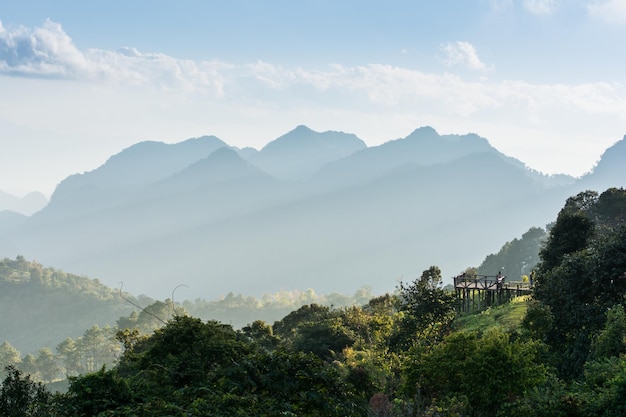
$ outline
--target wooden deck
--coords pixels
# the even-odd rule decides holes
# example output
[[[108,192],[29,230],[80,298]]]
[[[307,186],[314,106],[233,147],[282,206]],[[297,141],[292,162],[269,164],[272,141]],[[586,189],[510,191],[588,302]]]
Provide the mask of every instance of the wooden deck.
[[[529,282],[517,281],[508,281],[505,276],[467,275],[461,275],[454,278],[454,285],[455,289],[470,289],[496,291],[504,289],[507,290],[518,290],[526,292],[530,292],[531,288],[531,284]]]
[[[500,274],[492,276],[482,275],[471,275],[463,274],[458,276],[454,277],[454,285],[457,296],[460,311],[470,311],[487,307],[493,305],[497,305],[507,301],[516,296],[524,295],[530,293],[533,285],[529,282],[517,281],[508,281],[506,277]]]

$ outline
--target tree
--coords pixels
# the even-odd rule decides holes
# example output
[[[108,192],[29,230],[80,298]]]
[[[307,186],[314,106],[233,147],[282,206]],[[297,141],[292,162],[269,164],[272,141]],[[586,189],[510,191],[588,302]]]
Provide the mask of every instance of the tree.
[[[7,366],[19,364],[21,362],[20,353],[18,350],[9,343],[5,341],[0,347],[0,369],[4,370]]]
[[[607,319],[604,328],[595,339],[592,344],[592,358],[597,359],[615,357],[626,352],[626,314],[622,305],[619,304],[608,310],[606,315]]]
[[[572,212],[571,209],[563,209],[559,214],[556,222],[550,230],[546,244],[540,253],[541,261],[538,268],[542,271],[545,272],[559,265],[566,255],[571,254],[586,247],[590,240],[593,233],[594,225],[593,221],[582,211]],[[537,280],[539,285],[543,284],[541,280]]]
[[[57,355],[61,362],[67,376],[73,376],[77,375],[80,371],[80,359],[75,341],[72,338],[68,337],[56,347]]]
[[[260,346],[269,351],[273,351],[277,346],[280,340],[275,336],[274,336],[272,327],[261,320],[256,320],[251,324],[242,328],[242,332],[248,337],[252,340],[259,344]]]
[[[78,338],[76,342],[76,350],[77,356],[80,360],[79,367],[79,373],[87,373],[94,372],[104,365],[112,365],[118,357],[121,350],[121,346],[115,337],[115,331],[107,325],[101,328],[97,325],[94,325],[85,331],[82,337]]]
[[[52,417],[52,396],[44,387],[41,383],[34,382],[28,375],[24,376],[18,369],[11,365],[5,368],[6,376],[2,383],[0,390],[0,415],[10,417]]]
[[[521,239],[514,239],[510,242],[506,242],[497,254],[488,255],[478,268],[477,273],[481,275],[492,275],[499,271],[504,275],[514,280],[518,280],[524,275],[530,275],[531,271],[540,261],[539,254],[542,244],[546,236],[546,232],[542,228],[533,227],[523,234]],[[473,275],[468,272],[467,275]]]
[[[114,413],[114,411],[122,408],[127,405],[132,405],[135,400],[133,392],[127,380],[119,377],[117,371],[113,370],[106,371],[104,367],[97,372],[79,377],[70,377],[70,385],[66,394],[60,401],[61,412],[66,416],[89,416],[110,415],[126,415],[121,413]]]
[[[277,415],[311,417],[323,416],[332,417],[354,417],[366,415],[366,401],[355,391],[353,386],[344,380],[336,367],[325,362],[315,355],[302,352],[292,352],[279,349],[272,353],[262,353],[251,356],[237,366],[222,368],[218,374],[220,378],[215,390],[216,397],[207,397],[195,401],[197,415],[213,415],[236,416],[263,415],[272,416]]]
[[[166,326],[155,331],[150,338],[139,340],[131,352],[125,352],[120,361],[120,370],[123,375],[140,372],[146,383],[153,384],[155,389],[159,391],[187,385],[193,385],[206,381],[212,371],[218,366],[235,361],[251,349],[244,336],[234,331],[231,326],[212,321],[204,323],[199,319],[185,316],[176,316]]]
[[[605,229],[614,230],[618,228],[626,222],[626,190],[622,188],[610,188],[601,194],[590,208],[590,212],[596,221],[597,224],[601,225],[599,232],[602,233]]]
[[[421,344],[431,345],[440,340],[449,331],[449,327],[455,316],[455,307],[456,299],[454,294],[447,292],[441,288],[442,280],[441,271],[436,265],[424,271],[419,279],[410,284],[399,283],[399,311],[404,314],[399,321],[398,327],[395,333],[391,338],[392,345],[397,349],[405,349],[416,343]]]
[[[19,366],[20,371],[29,376],[33,379],[39,379],[35,356],[30,353],[25,355],[22,360]]]
[[[605,312],[617,304],[623,304],[626,287],[626,226],[614,220],[626,215],[626,194],[625,190],[610,189],[598,196],[593,192],[581,193],[569,199],[559,215],[540,254],[541,260],[535,278],[534,298],[540,303],[528,311],[533,313],[536,308],[550,313],[550,322],[545,331],[545,341],[551,347],[552,357],[560,376],[570,379],[581,376],[584,363],[588,360],[592,339],[605,325]]]
[[[43,348],[39,350],[39,351],[35,361],[40,377],[43,382],[51,382],[55,380],[59,375],[60,369],[50,348]]]
[[[467,403],[469,409],[465,410],[469,415],[486,416],[495,416],[501,407],[521,397],[525,391],[546,380],[548,369],[539,361],[542,348],[540,342],[533,341],[511,340],[510,335],[496,327],[488,329],[482,337],[476,332],[456,332],[445,337],[443,341],[427,350],[419,346],[412,349],[405,371],[406,382],[405,387],[406,392],[421,399],[425,406],[431,405],[436,400],[447,400],[448,406],[459,406],[459,401]]]
[[[328,360],[332,358],[335,353],[341,353],[343,349],[354,344],[356,339],[354,333],[343,324],[342,320],[338,317],[333,317],[317,322],[308,322],[301,325],[298,329],[292,345],[292,350],[312,353],[321,358]]]
[[[315,323],[330,317],[331,315],[331,311],[329,307],[316,304],[310,304],[308,305],[304,305],[298,309],[290,313],[282,319],[274,323],[272,327],[275,334],[280,337],[285,341],[288,341],[294,337],[297,329],[300,325],[308,322]]]

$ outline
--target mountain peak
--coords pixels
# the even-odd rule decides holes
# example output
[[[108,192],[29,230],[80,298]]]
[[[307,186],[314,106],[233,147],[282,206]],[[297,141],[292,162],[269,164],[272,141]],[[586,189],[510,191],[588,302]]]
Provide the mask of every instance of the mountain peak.
[[[298,133],[305,133],[315,132],[307,126],[305,125],[299,125],[294,129],[289,133],[295,132]]]
[[[326,164],[348,156],[366,147],[365,143],[355,135],[336,131],[317,132],[303,125],[299,126],[269,143],[257,154],[249,158],[252,163],[279,179],[298,180],[308,178]]]
[[[407,135],[407,139],[412,138],[436,138],[440,137],[440,136],[436,130],[430,126],[423,126],[416,129],[408,136]]]
[[[0,211],[4,210],[8,210],[29,216],[43,208],[48,203],[48,199],[40,192],[31,192],[21,197],[19,197],[0,191]]]
[[[214,182],[220,182],[238,179],[267,177],[267,175],[246,161],[239,155],[235,149],[226,146],[217,149],[208,156],[194,163],[171,177],[175,181],[202,183],[207,181]]]
[[[210,154],[208,156],[206,159],[221,160],[243,160],[236,151],[228,146],[224,146],[217,149]]]
[[[605,151],[596,165],[591,172],[583,177],[584,182],[591,188],[594,188],[599,191],[612,187],[622,187],[626,185],[626,170],[623,169],[626,164],[626,134],[624,138],[614,144]]]

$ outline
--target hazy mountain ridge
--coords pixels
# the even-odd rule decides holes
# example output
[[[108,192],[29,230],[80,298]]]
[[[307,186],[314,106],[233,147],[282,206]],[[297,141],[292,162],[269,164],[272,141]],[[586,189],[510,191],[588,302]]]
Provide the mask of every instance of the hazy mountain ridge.
[[[392,140],[378,146],[369,147],[357,152],[343,159],[327,164],[315,176],[313,180],[333,186],[347,186],[362,182],[370,181],[404,164],[430,165],[447,164],[469,155],[487,153],[498,154],[506,158],[509,163],[516,168],[523,171],[531,177],[538,177],[538,174],[526,168],[524,164],[514,158],[506,157],[492,147],[486,139],[475,134],[459,135],[445,135],[441,136],[430,126],[418,128],[405,138]]]
[[[291,131],[269,143],[254,155],[250,155],[249,160],[260,168],[278,179],[285,180],[305,180],[315,173],[326,164],[348,156],[362,149],[366,149],[366,144],[360,139],[356,135],[330,131],[318,133],[305,126],[301,125]]]
[[[173,145],[142,143],[124,150],[95,170],[60,184],[50,205],[0,240],[5,256],[16,256],[12,251],[97,278],[114,285],[122,279],[133,293],[147,292],[154,297],[164,297],[178,284],[185,283],[207,299],[232,291],[257,294],[280,289],[311,288],[326,292],[350,292],[366,284],[380,292],[393,289],[396,280],[435,263],[449,276],[481,261],[485,254],[495,252],[503,242],[535,226],[542,227],[554,220],[563,200],[594,180],[599,189],[625,184],[621,179],[606,173],[605,164],[581,180],[560,176],[546,176],[526,168],[522,162],[499,153],[487,140],[476,135],[439,135],[430,127],[419,128],[407,137],[367,149],[357,137],[338,132],[317,133],[301,125],[258,152],[243,152],[214,137],[196,139]],[[138,161],[138,168],[153,167],[122,184],[121,175],[111,167],[119,166],[123,172],[132,173],[133,161]],[[273,169],[292,176],[285,182],[266,172]],[[306,158],[306,149],[314,148],[323,158]],[[174,161],[158,171],[156,161]],[[317,165],[318,169],[308,181],[302,178]],[[288,171],[302,160],[303,171]],[[610,153],[619,155],[625,152],[619,146]],[[330,141],[342,142],[333,148],[326,145]],[[213,150],[205,156],[198,148]],[[117,172],[109,179],[106,172]],[[183,150],[182,155],[168,155]]]
[[[12,211],[18,213],[29,216],[44,208],[48,202],[48,200],[41,192],[31,192],[21,197],[18,197],[0,190],[0,212],[4,210]]]
[[[218,148],[228,146],[225,142],[213,136],[205,136],[198,138],[194,138],[175,144],[167,144],[162,142],[146,141],[135,144],[112,156],[101,166],[93,170],[80,174],[71,175],[59,184],[52,195],[45,214],[57,213],[63,216],[69,212],[77,213],[87,211],[96,207],[102,208],[113,207],[134,194],[137,190],[154,182],[170,176],[209,155]]]
[[[605,151],[596,165],[589,174],[585,175],[581,180],[581,183],[590,188],[596,189],[606,187],[607,184],[613,184],[610,186],[617,186],[626,184],[626,150],[626,134],[623,139],[617,142]]]

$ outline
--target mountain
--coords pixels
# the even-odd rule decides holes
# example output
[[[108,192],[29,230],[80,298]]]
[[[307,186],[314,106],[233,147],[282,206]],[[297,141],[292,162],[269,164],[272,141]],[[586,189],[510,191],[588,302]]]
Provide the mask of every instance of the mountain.
[[[350,155],[358,151],[366,148],[365,143],[353,134],[329,131],[320,133],[301,125],[266,145],[261,151],[249,157],[250,162],[280,180],[305,180],[327,164]]]
[[[591,189],[600,192],[611,187],[623,187],[626,183],[626,135],[624,138],[613,145],[605,151],[596,165],[591,172],[582,177],[580,183],[587,189]]]
[[[10,194],[0,191],[0,212],[3,210],[7,210],[22,214],[29,216],[35,213],[45,207],[49,200],[40,192],[31,192],[20,198]]]
[[[378,146],[363,149],[347,157],[328,164],[316,173],[314,180],[327,186],[337,187],[353,185],[370,181],[404,164],[414,164],[426,166],[449,164],[458,159],[466,156],[485,153],[500,154],[497,150],[490,145],[487,140],[474,134],[462,135],[446,135],[440,136],[431,126],[417,129],[405,138],[393,140]],[[510,164],[521,170],[525,170],[524,164],[509,157]],[[532,172],[526,169],[527,175]]]
[[[168,177],[207,156],[218,148],[228,146],[224,142],[213,136],[205,136],[198,138],[194,138],[175,144],[168,144],[161,142],[147,141],[136,144],[109,158],[103,165],[92,171],[73,175],[62,181],[55,190],[45,213],[46,217],[54,214],[65,217],[69,214],[75,214],[92,210],[110,208],[122,203],[140,189],[154,182]]]
[[[429,126],[418,129],[405,138],[392,140],[379,146],[367,148],[355,136],[336,132],[318,133],[301,125],[257,152],[242,152],[211,136],[169,145],[147,142],[126,149],[95,170],[64,180],[57,188],[48,207],[0,235],[0,254],[13,257],[19,254],[96,278],[113,287],[122,280],[129,291],[165,299],[179,284],[186,284],[195,296],[212,300],[231,291],[254,295],[286,289],[314,288],[318,292],[350,293],[366,284],[376,292],[393,291],[398,279],[412,279],[429,266],[438,265],[449,278],[500,249],[502,243],[534,227],[553,222],[564,200],[586,186],[584,180],[561,176],[547,176],[528,169],[522,162],[502,154],[479,135],[440,135]],[[614,146],[592,174],[623,185],[617,165],[625,150]]]

